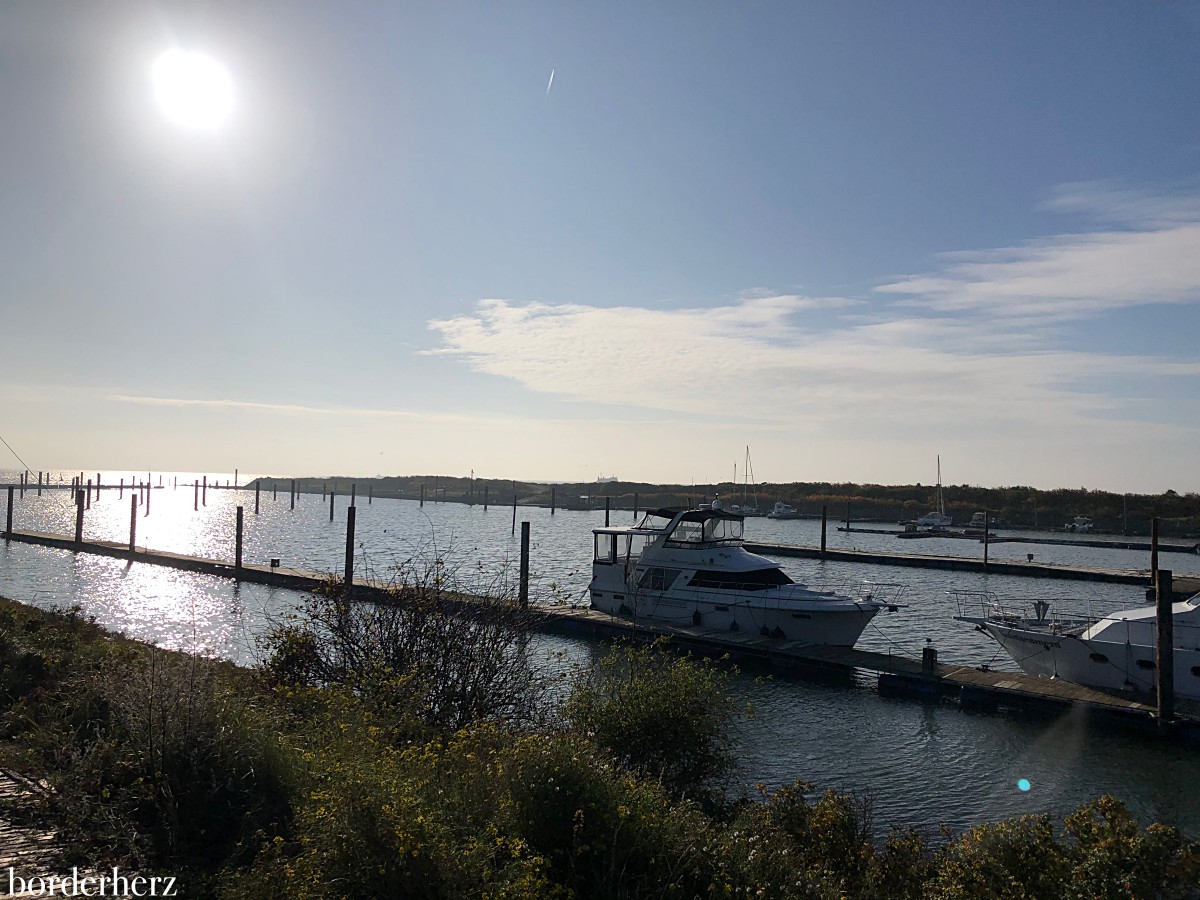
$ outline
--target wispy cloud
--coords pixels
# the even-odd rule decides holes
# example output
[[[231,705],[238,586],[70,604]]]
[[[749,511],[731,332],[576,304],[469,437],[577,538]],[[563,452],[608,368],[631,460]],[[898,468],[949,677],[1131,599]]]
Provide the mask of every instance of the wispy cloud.
[[[906,277],[877,288],[880,293],[908,297],[902,304],[944,313],[978,312],[1000,320],[1021,317],[1048,322],[1077,320],[1119,308],[1165,303],[1194,303],[1200,300],[1200,197],[1193,195],[1165,195],[1122,188],[1104,183],[1080,183],[1059,188],[1045,207],[1058,211],[1078,213],[1100,221],[1122,224],[1125,228],[1047,236],[1010,247],[944,254],[945,266],[937,272]]]
[[[1037,435],[1076,433],[1099,440],[1122,423],[1145,420],[1147,406],[1138,402],[1173,380],[1200,378],[1200,361],[1103,352],[1071,343],[1071,322],[1133,305],[1193,303],[1200,299],[1200,214],[1189,218],[1190,201],[1162,202],[1150,195],[1115,192],[1109,187],[1076,185],[1056,193],[1054,204],[1124,222],[1127,227],[1051,236],[1014,247],[945,255],[941,269],[880,286],[873,300],[758,295],[717,307],[671,309],[486,300],[470,313],[429,323],[442,341],[435,353],[461,358],[475,371],[511,379],[537,393],[616,407],[637,407],[716,421],[770,424],[787,421],[815,433],[877,432],[883,434],[991,432],[1032,440]],[[1176,432],[1195,428],[1186,415],[1160,418],[1159,427]]]

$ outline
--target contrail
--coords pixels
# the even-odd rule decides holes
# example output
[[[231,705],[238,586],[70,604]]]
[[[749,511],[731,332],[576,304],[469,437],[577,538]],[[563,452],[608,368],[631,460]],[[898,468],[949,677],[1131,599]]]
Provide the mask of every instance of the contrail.
[[[549,79],[546,89],[546,98],[550,95],[554,79],[556,69],[552,68]]]

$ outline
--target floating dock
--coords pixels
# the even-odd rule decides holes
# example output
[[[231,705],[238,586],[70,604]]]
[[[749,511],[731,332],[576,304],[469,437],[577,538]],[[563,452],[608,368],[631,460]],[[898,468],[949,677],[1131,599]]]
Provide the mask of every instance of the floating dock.
[[[727,657],[740,664],[850,679],[857,672],[877,676],[880,693],[956,703],[965,709],[987,711],[1004,709],[1055,714],[1076,707],[1094,716],[1157,731],[1194,742],[1200,741],[1200,718],[1185,700],[1181,703],[1187,714],[1168,724],[1158,722],[1155,707],[1145,698],[1135,698],[1066,682],[1025,675],[848,648],[783,640],[746,633],[625,619],[578,606],[533,606],[536,627],[543,632],[602,639],[629,638],[647,641],[667,637],[675,646],[708,657]],[[244,565],[139,547],[130,552],[128,544],[104,541],[76,541],[64,535],[15,531],[5,537],[16,542],[105,556],[306,592],[317,590],[329,583],[329,575],[274,566]],[[388,585],[368,580],[354,580],[354,592],[363,599],[387,597]],[[821,551],[811,548],[747,545],[756,552],[819,557]],[[879,562],[878,555],[826,550],[823,558],[859,562]],[[1021,566],[1021,574],[1046,576],[1042,566]],[[982,562],[942,557],[937,559],[958,564]]]

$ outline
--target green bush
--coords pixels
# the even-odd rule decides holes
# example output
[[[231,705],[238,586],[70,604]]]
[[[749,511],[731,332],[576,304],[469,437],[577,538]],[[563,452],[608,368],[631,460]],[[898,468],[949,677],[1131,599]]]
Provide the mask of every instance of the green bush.
[[[659,643],[648,646],[619,644],[593,667],[577,670],[564,713],[571,727],[611,754],[621,765],[640,776],[658,780],[673,797],[701,799],[712,802],[718,798],[735,764],[733,722],[735,707],[727,686],[731,671],[708,660],[699,661],[677,656]]]

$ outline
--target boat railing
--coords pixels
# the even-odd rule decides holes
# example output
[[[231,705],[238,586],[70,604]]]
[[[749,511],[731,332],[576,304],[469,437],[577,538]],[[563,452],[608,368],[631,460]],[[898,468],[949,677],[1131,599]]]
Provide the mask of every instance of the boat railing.
[[[952,597],[956,605],[958,618],[982,618],[1000,623],[1016,624],[1023,623],[1034,623],[1045,626],[1056,632],[1085,628],[1099,621],[1105,615],[1091,599],[1071,598],[1015,597],[1003,598],[990,591],[964,590],[952,590],[945,592]]]

